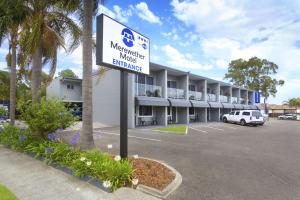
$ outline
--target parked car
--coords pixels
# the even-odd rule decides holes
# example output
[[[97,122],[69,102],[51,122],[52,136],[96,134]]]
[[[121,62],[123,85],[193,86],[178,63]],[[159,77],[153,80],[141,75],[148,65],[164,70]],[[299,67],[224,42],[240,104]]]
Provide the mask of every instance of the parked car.
[[[248,124],[255,125],[263,125],[265,121],[263,116],[260,111],[254,110],[243,110],[239,111],[239,110],[237,111],[233,111],[228,114],[223,115],[222,121],[225,123],[229,122],[232,123],[238,123],[244,126]]]
[[[295,114],[284,114],[286,115],[282,115],[278,116],[278,119],[281,120],[296,120],[297,119],[297,115]]]

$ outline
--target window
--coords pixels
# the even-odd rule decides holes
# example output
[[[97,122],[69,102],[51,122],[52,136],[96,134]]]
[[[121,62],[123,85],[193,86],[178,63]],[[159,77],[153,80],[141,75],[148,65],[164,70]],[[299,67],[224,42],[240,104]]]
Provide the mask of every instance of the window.
[[[243,112],[242,116],[243,115],[246,116],[250,116],[250,112]]]
[[[258,111],[253,111],[252,114],[253,117],[262,117],[262,114]]]
[[[72,89],[73,91],[74,87],[72,84],[71,84],[67,84],[67,89]]]
[[[140,106],[139,109],[139,116],[152,116],[152,106]]]
[[[168,81],[167,83],[167,87],[170,88],[177,88],[177,82],[175,81]]]
[[[191,85],[193,84],[189,85],[189,91],[196,91],[196,89],[195,85]]]
[[[236,112],[235,115],[239,115],[240,113],[241,112]]]
[[[233,111],[228,114],[230,115],[234,115],[235,112]]]
[[[189,115],[195,115],[195,108],[193,107],[189,107]]]
[[[142,75],[136,75],[136,82],[140,84],[143,84],[154,85],[154,78],[150,76]]]
[[[137,75],[137,82],[141,84],[145,84],[146,76],[144,75]]]
[[[147,76],[146,79],[146,84],[150,85],[154,85],[154,82],[153,77],[149,76]]]

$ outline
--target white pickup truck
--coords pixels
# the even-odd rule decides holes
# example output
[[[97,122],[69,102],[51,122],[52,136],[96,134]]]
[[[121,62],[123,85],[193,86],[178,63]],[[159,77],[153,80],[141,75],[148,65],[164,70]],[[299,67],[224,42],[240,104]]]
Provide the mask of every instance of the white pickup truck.
[[[262,125],[264,124],[264,120],[263,115],[259,112],[261,111],[253,110],[236,110],[238,111],[233,111],[228,114],[223,115],[222,118],[223,122],[227,123],[228,122],[234,123],[238,123],[244,126],[248,124],[255,125]]]

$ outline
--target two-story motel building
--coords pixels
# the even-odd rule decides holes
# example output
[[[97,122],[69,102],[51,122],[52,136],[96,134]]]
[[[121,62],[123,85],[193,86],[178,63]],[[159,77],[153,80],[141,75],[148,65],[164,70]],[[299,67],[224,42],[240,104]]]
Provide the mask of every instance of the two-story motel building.
[[[169,124],[186,124],[198,122],[220,121],[220,117],[223,113],[227,113],[234,109],[259,109],[255,104],[255,91],[234,86],[226,83],[190,73],[153,63],[150,63],[150,75],[143,75],[129,74],[128,81],[128,127],[133,128],[140,126],[146,126],[157,125],[166,126]],[[93,75],[93,120],[100,123],[115,126],[119,126],[120,114],[120,71],[112,69],[99,79],[98,75]]]

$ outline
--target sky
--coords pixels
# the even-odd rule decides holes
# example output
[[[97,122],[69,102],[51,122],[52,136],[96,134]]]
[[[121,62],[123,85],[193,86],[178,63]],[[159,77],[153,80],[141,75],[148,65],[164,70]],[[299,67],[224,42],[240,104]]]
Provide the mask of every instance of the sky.
[[[300,96],[300,0],[242,0],[156,0],[107,0],[105,5],[99,5],[98,14],[104,13],[148,37],[151,43],[150,52],[152,62],[172,67],[218,80],[224,81],[223,77],[227,71],[228,63],[232,60],[240,58],[248,59],[254,56],[264,58],[277,64],[279,68],[276,78],[285,80],[285,86],[279,87],[276,97],[268,99],[270,103],[281,103],[287,99]],[[82,51],[81,46],[73,52],[66,54],[62,48],[59,52],[58,63],[58,71],[69,68],[81,77],[82,73]],[[0,69],[6,68],[5,57],[7,53],[7,44],[4,44],[0,49]],[[94,34],[96,28],[94,22]],[[92,68],[97,69],[96,64]],[[47,67],[43,70],[47,71]]]

